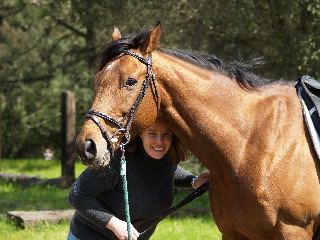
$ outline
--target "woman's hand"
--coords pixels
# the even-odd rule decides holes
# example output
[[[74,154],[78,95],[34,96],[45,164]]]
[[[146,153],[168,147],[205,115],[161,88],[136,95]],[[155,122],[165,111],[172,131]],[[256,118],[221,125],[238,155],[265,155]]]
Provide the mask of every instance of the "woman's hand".
[[[204,171],[200,173],[194,181],[194,185],[197,189],[199,187],[207,181],[210,180],[210,172],[208,171]]]
[[[121,220],[113,216],[110,220],[106,227],[114,232],[115,235],[121,240],[126,240],[128,239],[127,222]],[[139,234],[137,230],[131,225],[132,240],[137,240],[137,239],[139,236]]]

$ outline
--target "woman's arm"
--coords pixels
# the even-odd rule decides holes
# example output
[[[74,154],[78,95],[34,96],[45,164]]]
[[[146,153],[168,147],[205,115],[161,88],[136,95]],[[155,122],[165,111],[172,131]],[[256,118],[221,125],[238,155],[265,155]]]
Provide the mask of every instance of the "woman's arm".
[[[199,187],[203,184],[209,180],[210,180],[210,172],[208,171],[204,171],[202,172],[193,180],[193,184],[192,184],[194,188],[198,188]]]
[[[184,188],[189,188],[193,187],[197,188],[210,179],[210,174],[208,171],[204,171],[200,173],[198,177],[187,171],[179,166],[177,166],[177,168],[174,174],[174,185],[175,187]],[[192,182],[194,182],[194,184],[192,187]]]
[[[120,239],[126,239],[128,235],[127,228],[127,223],[121,220],[114,216],[112,212],[111,212],[102,205],[98,199],[101,194],[105,192],[110,191],[114,188],[119,180],[119,176],[116,172],[111,169],[97,170],[88,168],[82,173],[73,185],[69,194],[68,202],[76,209],[78,213],[97,226],[101,228],[107,228],[113,231],[116,236]],[[135,240],[138,238],[139,234],[137,230],[131,225],[132,233],[132,239]]]
[[[77,179],[71,188],[68,198],[69,203],[75,208],[78,213],[91,222],[96,225],[100,227],[105,227],[113,216],[113,213],[111,212],[103,206],[102,206],[100,201],[98,201],[98,197],[103,193],[112,190],[115,186],[119,178],[115,172],[111,169],[106,169],[98,170],[87,168]]]

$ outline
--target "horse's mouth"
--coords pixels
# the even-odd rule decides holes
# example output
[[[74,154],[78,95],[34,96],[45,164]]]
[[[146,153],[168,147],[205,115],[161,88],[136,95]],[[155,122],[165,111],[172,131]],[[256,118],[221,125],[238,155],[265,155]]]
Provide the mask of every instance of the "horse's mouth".
[[[84,158],[80,157],[82,164],[84,164],[86,166],[96,169],[101,169],[108,166],[110,162],[111,156],[110,157],[110,153],[107,149],[101,158],[95,158],[89,160],[89,162],[87,158]]]

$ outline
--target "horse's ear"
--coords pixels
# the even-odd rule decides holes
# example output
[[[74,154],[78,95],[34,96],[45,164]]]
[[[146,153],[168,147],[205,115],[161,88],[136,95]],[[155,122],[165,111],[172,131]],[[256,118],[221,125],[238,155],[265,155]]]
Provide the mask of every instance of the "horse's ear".
[[[162,26],[160,22],[160,20],[155,27],[150,33],[148,37],[146,38],[142,44],[140,49],[142,53],[148,54],[155,50],[159,45],[162,32]]]
[[[114,30],[112,36],[112,41],[114,41],[118,40],[122,38],[121,35],[121,34],[119,30],[116,26],[114,26]]]

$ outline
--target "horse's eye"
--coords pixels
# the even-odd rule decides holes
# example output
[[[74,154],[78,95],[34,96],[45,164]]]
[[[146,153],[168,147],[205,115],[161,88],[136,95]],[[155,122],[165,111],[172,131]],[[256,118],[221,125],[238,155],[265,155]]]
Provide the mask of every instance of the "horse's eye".
[[[131,78],[130,78],[126,81],[125,86],[126,87],[133,87],[137,82],[135,79]]]

